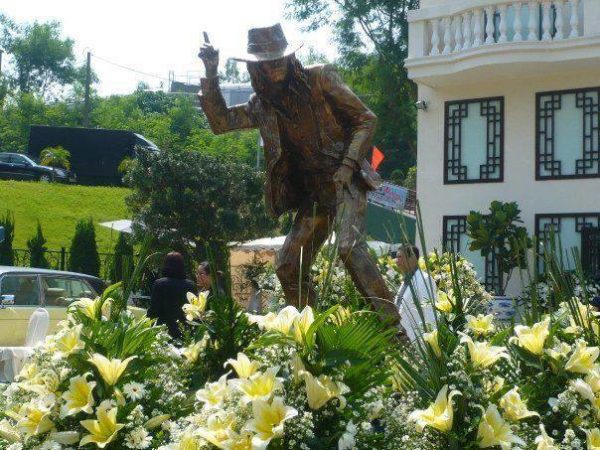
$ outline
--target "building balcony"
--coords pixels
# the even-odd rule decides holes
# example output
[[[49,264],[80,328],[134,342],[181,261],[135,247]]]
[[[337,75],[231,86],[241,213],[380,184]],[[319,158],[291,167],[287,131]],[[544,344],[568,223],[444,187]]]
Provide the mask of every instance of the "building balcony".
[[[581,70],[600,70],[600,0],[542,0],[522,1],[490,0],[422,0],[422,8],[409,12],[409,55],[405,63],[410,78],[420,83],[434,87],[481,81],[492,82],[499,79],[516,78]]]

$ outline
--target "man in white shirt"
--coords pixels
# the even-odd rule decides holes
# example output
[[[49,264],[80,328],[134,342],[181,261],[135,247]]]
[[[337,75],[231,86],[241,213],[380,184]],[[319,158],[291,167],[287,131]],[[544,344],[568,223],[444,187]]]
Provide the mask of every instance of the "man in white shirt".
[[[430,324],[435,325],[435,314],[432,306],[435,301],[437,290],[434,281],[430,279],[429,275],[421,270],[418,265],[419,251],[417,247],[413,245],[405,245],[400,248],[397,253],[397,264],[400,271],[404,275],[404,280],[394,300],[396,305],[399,309],[401,320],[401,325],[404,329],[408,338],[413,341],[426,330],[426,324]]]

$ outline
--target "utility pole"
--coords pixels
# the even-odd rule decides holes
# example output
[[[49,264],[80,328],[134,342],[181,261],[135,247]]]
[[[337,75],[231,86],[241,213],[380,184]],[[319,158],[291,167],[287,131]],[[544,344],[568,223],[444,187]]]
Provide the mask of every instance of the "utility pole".
[[[86,75],[85,88],[84,111],[83,123],[84,127],[89,127],[90,125],[89,119],[91,106],[90,103],[90,96],[91,74],[91,54],[88,50],[87,55]]]

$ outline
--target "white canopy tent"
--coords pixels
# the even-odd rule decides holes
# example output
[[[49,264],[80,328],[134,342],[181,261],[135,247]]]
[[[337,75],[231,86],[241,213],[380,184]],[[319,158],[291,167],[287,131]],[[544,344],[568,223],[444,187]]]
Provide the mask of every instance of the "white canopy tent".
[[[133,222],[130,220],[124,219],[120,220],[105,222],[98,224],[104,227],[109,228],[115,231],[120,232],[131,234],[134,232],[132,228]]]

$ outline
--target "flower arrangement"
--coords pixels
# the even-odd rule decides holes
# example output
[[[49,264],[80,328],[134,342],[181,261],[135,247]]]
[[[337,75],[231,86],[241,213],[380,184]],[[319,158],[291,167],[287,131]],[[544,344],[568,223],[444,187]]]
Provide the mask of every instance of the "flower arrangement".
[[[248,318],[264,332],[246,351],[225,362],[227,372],[217,381],[208,383],[196,392],[195,410],[191,415],[180,420],[175,440],[162,450],[205,449],[293,449],[336,448],[343,450],[357,448],[380,448],[384,434],[374,428],[383,410],[383,400],[390,389],[386,384],[392,370],[386,355],[393,333],[388,330],[370,313],[363,312],[355,313],[338,306],[317,315],[310,306],[301,311],[289,306],[276,313],[270,312],[265,315],[252,315]]]
[[[5,417],[0,422],[0,448],[10,450],[54,450],[79,448],[136,449],[156,448],[169,438],[168,424],[182,414],[181,403],[186,399],[185,362],[175,353],[169,351],[168,337],[162,327],[155,327],[150,319],[137,319],[127,312],[121,313],[116,323],[108,320],[110,300],[81,299],[71,306],[67,320],[60,324],[60,330],[35,349],[35,353],[20,373],[16,382],[0,387],[0,409]]]

